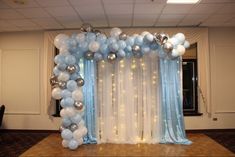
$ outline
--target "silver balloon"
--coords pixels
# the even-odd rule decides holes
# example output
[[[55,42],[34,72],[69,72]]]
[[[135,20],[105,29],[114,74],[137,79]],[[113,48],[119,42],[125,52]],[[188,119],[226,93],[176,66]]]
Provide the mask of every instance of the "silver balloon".
[[[76,79],[77,84],[79,87],[83,86],[85,82],[83,78],[80,77]]]
[[[132,48],[133,53],[137,52],[141,50],[139,45],[133,45]]]
[[[127,38],[127,34],[123,32],[119,35],[119,39],[122,40],[126,40]]]
[[[169,42],[166,42],[163,46],[164,53],[165,51],[167,54],[171,52],[173,49],[173,44]]]
[[[76,66],[74,65],[68,65],[66,68],[67,71],[71,74],[75,72],[76,72]]]
[[[155,33],[154,36],[155,36],[155,40],[161,45],[162,45],[167,42],[168,38],[168,35],[164,33],[159,33],[161,34]]]
[[[60,126],[59,131],[61,132],[66,129],[64,126]]]
[[[58,85],[61,89],[65,89],[66,87],[66,82],[64,81],[60,81],[59,80]]]
[[[52,87],[53,86],[57,85],[58,81],[57,77],[54,75],[52,75],[50,79],[50,83]]]
[[[83,23],[80,29],[82,32],[91,32],[93,29],[92,25],[88,23]]]
[[[96,34],[96,36],[100,35],[101,33],[101,31],[99,30],[94,29],[94,30],[91,31]]]
[[[69,129],[73,132],[78,129],[78,125],[74,123],[70,125]]]
[[[117,58],[117,54],[113,52],[110,52],[107,57],[108,62],[113,63]]]
[[[88,60],[92,60],[94,57],[94,53],[90,51],[87,51],[84,55],[84,57]]]
[[[82,110],[83,108],[83,102],[81,101],[75,101],[74,106],[77,110]]]

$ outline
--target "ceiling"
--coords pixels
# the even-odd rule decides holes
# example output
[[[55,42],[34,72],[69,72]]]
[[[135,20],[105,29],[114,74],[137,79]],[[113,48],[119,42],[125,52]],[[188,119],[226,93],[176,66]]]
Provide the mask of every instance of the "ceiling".
[[[225,27],[235,26],[235,0],[201,0],[200,3],[194,4],[166,4],[166,0],[23,0],[27,3],[23,5],[14,3],[14,0],[0,0],[0,32],[15,31],[42,30],[67,29],[79,28],[81,24],[86,22],[90,23],[95,27],[112,27],[116,26],[121,27],[164,27],[187,26],[205,26],[212,27],[221,26]]]

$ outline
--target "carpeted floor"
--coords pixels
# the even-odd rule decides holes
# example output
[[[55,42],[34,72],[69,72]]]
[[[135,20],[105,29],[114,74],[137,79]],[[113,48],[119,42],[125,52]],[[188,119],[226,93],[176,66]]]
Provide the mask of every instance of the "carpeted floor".
[[[0,156],[3,157],[13,157],[18,156],[40,141],[51,134],[51,131],[6,131],[0,130]],[[231,152],[235,153],[235,130],[218,130],[214,131],[202,131],[192,132],[196,134],[198,133],[202,133],[208,136],[231,151]]]

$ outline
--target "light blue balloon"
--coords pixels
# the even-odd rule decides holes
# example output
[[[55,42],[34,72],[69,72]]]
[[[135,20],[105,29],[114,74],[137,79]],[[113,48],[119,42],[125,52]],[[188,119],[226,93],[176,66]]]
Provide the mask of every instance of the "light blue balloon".
[[[85,33],[79,33],[78,35],[77,33],[76,39],[78,43],[80,43],[84,42],[86,38]]]
[[[96,37],[98,38],[96,39],[100,44],[104,44],[106,42],[107,38],[104,34],[100,34]]]
[[[98,52],[97,51],[94,55],[94,60],[98,61],[102,60],[102,54]]]
[[[87,33],[86,37],[86,41],[91,42],[91,41],[95,41],[96,39],[96,35],[94,33],[88,32],[90,33]]]
[[[72,55],[67,55],[65,58],[65,63],[69,65],[74,65],[76,62],[76,58]]]
[[[83,52],[87,51],[88,49],[88,43],[84,41],[84,42],[79,43],[79,50]]]
[[[112,37],[110,37],[109,39],[108,37],[107,44],[110,45],[113,43],[116,43],[117,42],[116,38]]]
[[[141,36],[137,36],[135,39],[135,44],[141,46],[143,43],[143,37]]]
[[[56,55],[54,59],[54,61],[56,64],[60,64],[65,62],[65,56],[64,56],[60,54],[58,55]]]
[[[62,124],[64,127],[68,127],[72,124],[71,120],[67,117],[66,117],[62,119]]]
[[[72,95],[72,93],[67,89],[65,89],[61,91],[61,95],[63,99],[64,98],[71,97]]]
[[[76,39],[72,38],[69,38],[68,41],[68,46],[71,47],[77,46],[77,42]]]
[[[151,34],[149,33],[145,35],[144,38],[144,42],[146,43],[150,43],[154,40],[154,36]]]
[[[141,51],[143,52],[143,54],[149,53],[151,49],[150,49],[149,45],[144,45],[141,47]]]
[[[79,123],[82,119],[82,116],[79,114],[74,115],[76,116],[71,117],[71,121],[74,123],[79,124]]]
[[[70,46],[69,48],[69,52],[72,53],[76,53],[77,49],[77,46]]]
[[[69,97],[62,99],[60,103],[63,108],[66,107],[72,107],[74,103],[74,99],[70,98],[72,97]]]
[[[100,51],[102,54],[106,54],[109,53],[109,49],[107,44],[102,44],[100,47]]]
[[[58,69],[62,71],[64,71],[66,69],[67,65],[64,63],[60,64],[57,64]]]
[[[122,40],[120,40],[119,42],[118,40],[119,49],[125,49],[126,45],[126,42]]]
[[[76,39],[77,33],[73,33],[71,36],[71,38]]]
[[[119,47],[117,43],[115,43],[117,42],[113,43],[110,45],[109,46],[110,51],[114,52],[118,51]]]
[[[79,73],[75,73],[71,74],[70,78],[71,80],[75,80],[80,77],[81,77]]]
[[[125,40],[126,44],[126,45],[131,46],[133,46],[135,42],[135,38],[133,37],[127,37],[126,42]]]
[[[71,140],[73,138],[73,134],[71,130],[67,129],[64,129],[61,133],[61,137],[66,140]]]
[[[132,47],[128,45],[125,49],[125,51],[127,51],[131,52],[132,51]]]
[[[58,76],[61,72],[56,65],[53,69],[53,74],[56,76]]]
[[[151,49],[153,50],[157,50],[159,47],[160,46],[156,43],[152,43],[150,46]]]
[[[123,58],[125,57],[125,51],[123,50],[119,50],[117,54],[118,57]]]
[[[69,91],[73,91],[77,88],[77,84],[76,81],[72,80],[69,80],[67,83],[67,88]]]
[[[79,144],[76,140],[72,139],[73,140],[70,140],[68,145],[69,149],[73,150],[77,149],[77,148]]]

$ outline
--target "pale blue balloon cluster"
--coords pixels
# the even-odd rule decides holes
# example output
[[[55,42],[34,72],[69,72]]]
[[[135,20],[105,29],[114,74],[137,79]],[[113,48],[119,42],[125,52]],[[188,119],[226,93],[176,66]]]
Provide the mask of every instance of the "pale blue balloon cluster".
[[[56,65],[53,70],[53,75],[50,80],[52,87],[52,98],[60,100],[60,104],[63,108],[60,113],[62,118],[61,135],[63,139],[62,144],[63,146],[73,150],[83,143],[83,138],[87,133],[87,129],[82,118],[84,111],[82,87],[84,85],[84,81],[80,74],[79,62],[81,58],[97,61],[106,60],[111,63],[113,63],[126,57],[134,57],[139,58],[146,54],[153,53],[165,58],[170,59],[181,56],[185,53],[185,48],[189,47],[189,42],[185,41],[185,37],[181,32],[170,38],[167,34],[159,33],[152,34],[148,32],[144,32],[140,34],[136,34],[129,36],[119,28],[112,28],[110,32],[110,37],[108,37],[104,34],[97,31],[93,31],[89,28],[87,29],[81,29],[84,31],[77,34],[73,34],[69,37],[68,35],[62,34],[57,35],[54,40],[54,44],[59,50],[59,54],[53,59]]]

